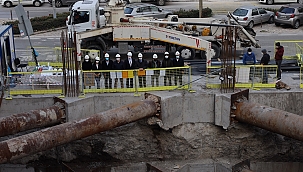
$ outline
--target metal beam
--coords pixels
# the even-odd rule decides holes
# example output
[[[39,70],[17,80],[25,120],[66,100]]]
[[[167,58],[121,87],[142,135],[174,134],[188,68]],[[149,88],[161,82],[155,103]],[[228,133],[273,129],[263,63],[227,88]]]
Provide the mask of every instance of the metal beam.
[[[281,110],[266,106],[255,103],[249,102],[248,100],[238,101],[232,106],[232,113],[236,120],[242,122],[250,124],[270,131],[289,137],[299,140],[303,141],[303,117],[298,115]]]
[[[0,136],[4,136],[17,133],[21,131],[29,130],[30,129],[42,127],[49,126],[62,123],[65,119],[65,114],[60,103],[56,103],[55,105],[48,108],[36,110],[34,110],[24,113],[16,114],[6,117],[0,118]]]
[[[85,119],[80,120],[66,123],[42,130],[18,137],[1,142],[0,143],[0,163],[4,163],[13,160],[24,157],[31,154],[50,149],[56,146],[60,145],[79,139],[104,131],[120,126],[133,122],[146,117],[150,117],[157,114],[157,105],[154,101],[150,100],[145,100],[143,101],[137,102],[118,108],[99,113]]]

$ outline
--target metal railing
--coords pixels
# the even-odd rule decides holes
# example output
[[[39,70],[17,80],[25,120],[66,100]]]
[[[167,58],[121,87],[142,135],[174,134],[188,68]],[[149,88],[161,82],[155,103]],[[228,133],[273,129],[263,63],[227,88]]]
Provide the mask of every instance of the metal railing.
[[[118,92],[133,92],[136,94],[139,92],[154,91],[167,90],[182,89],[189,90],[191,87],[191,68],[188,66],[184,67],[164,68],[146,69],[141,71],[137,69],[135,70],[105,70],[83,71],[79,71],[79,82],[80,90],[82,90],[82,94],[93,93]],[[64,92],[63,83],[63,73],[62,69],[55,70],[52,67],[50,70],[46,70],[29,72],[10,72],[8,76],[6,76],[7,81],[7,85],[6,89],[8,97],[6,98],[10,98],[14,95],[56,94],[62,96]],[[69,76],[67,73],[67,79]]]
[[[237,65],[236,68],[235,83],[235,87],[238,88],[274,88],[275,86],[277,67],[276,65]],[[209,88],[220,88],[221,86],[222,79],[220,77],[221,75],[220,66],[210,66],[212,67],[207,67],[207,72],[206,87]],[[229,78],[232,79],[234,78]]]
[[[191,87],[190,83],[191,81],[191,68],[188,66],[184,67],[164,68],[159,68],[140,70],[107,70],[83,71],[82,78],[83,93],[121,92],[132,92],[139,93],[137,92],[156,91],[163,90],[184,89],[189,90]]]
[[[281,46],[285,47],[284,48],[284,52],[283,59],[298,59],[298,55],[300,55],[302,54],[303,40],[276,40],[274,43],[274,48],[276,42],[280,42]]]

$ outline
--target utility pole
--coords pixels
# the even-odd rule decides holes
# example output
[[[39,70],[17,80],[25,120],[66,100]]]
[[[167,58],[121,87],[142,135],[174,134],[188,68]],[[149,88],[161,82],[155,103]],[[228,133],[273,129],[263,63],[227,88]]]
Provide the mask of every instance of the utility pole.
[[[203,4],[203,0],[199,0],[199,18],[200,18],[204,17],[202,16]]]
[[[53,14],[53,18],[56,18],[56,11],[55,0],[52,0]]]

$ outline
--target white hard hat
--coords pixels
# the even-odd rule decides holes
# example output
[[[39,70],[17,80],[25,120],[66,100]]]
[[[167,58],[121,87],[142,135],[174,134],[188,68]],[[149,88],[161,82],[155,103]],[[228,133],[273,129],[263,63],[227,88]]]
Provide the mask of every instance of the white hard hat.
[[[109,57],[109,54],[108,53],[105,53],[104,57],[107,57],[105,58]]]
[[[158,58],[157,54],[153,54],[153,58],[155,59]]]
[[[140,58],[144,57],[143,56],[142,53],[139,53],[138,56]]]
[[[89,59],[89,55],[85,55],[84,59],[88,60]]]
[[[169,55],[169,52],[166,52],[163,54],[168,55]]]
[[[100,57],[97,56],[95,59],[96,61],[100,61]]]
[[[119,58],[121,57],[120,54],[115,54],[117,55],[114,57]]]
[[[175,54],[177,56],[181,55],[180,54],[179,51],[176,51]]]
[[[128,52],[127,55],[128,56],[132,56],[132,52]]]

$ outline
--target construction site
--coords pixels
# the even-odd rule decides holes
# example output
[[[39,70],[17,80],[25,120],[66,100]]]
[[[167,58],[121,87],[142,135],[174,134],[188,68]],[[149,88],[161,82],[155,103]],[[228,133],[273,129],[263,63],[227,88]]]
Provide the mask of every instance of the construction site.
[[[0,171],[20,171],[24,172],[45,171],[80,172],[84,171],[125,172],[277,172],[300,172],[303,168],[303,109],[303,96],[301,74],[294,76],[283,72],[283,82],[274,80],[277,70],[277,65],[235,65],[237,44],[242,41],[245,45],[259,47],[253,36],[240,26],[211,23],[213,27],[223,27],[220,37],[213,42],[200,35],[193,36],[185,33],[198,31],[188,25],[205,26],[202,22],[185,23],[181,30],[172,29],[170,25],[181,24],[174,21],[163,21],[128,19],[120,18],[121,5],[110,1],[105,13],[107,25],[103,27],[76,33],[72,35],[61,31],[60,61],[46,62],[33,58],[34,65],[25,64],[19,71],[9,69],[18,68],[14,60],[12,26],[0,26],[1,60],[1,72],[0,127]],[[109,44],[118,44],[120,54],[127,54],[130,42],[143,50],[148,47],[158,49],[165,47],[164,51],[172,53],[177,49],[184,55],[199,53],[206,58],[206,74],[198,75],[191,75],[191,67],[186,65],[179,67],[115,70],[82,71],[80,65],[86,53],[92,60],[98,56],[103,58],[103,52]],[[292,52],[300,61],[303,49],[303,41],[297,42],[283,42],[294,49],[285,49],[285,59]],[[211,62],[215,43],[221,43],[221,65],[212,67]],[[113,82],[106,86],[105,73],[114,81],[120,79],[120,84],[113,86]],[[101,84],[96,86],[94,77],[97,72],[102,73]],[[139,81],[142,76],[146,78],[145,85],[140,85]],[[130,79],[134,79],[130,87],[123,84]],[[90,38],[102,42],[94,45]],[[117,10],[110,16],[106,14],[111,10]],[[76,12],[82,11],[75,4]],[[152,45],[141,45],[143,41]],[[76,24],[71,17],[70,23]],[[140,31],[134,33],[135,28]],[[166,84],[167,79],[172,82]]]

